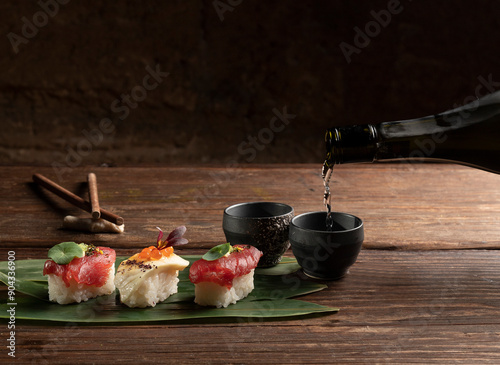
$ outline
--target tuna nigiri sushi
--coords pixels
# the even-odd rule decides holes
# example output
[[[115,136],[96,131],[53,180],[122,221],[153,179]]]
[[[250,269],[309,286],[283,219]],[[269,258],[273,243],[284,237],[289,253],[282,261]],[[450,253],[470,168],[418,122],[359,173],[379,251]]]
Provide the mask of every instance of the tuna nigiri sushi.
[[[121,302],[130,307],[138,307],[143,308],[149,306],[153,307],[158,303],[165,300],[171,295],[177,293],[178,276],[179,270],[182,270],[188,266],[189,262],[174,253],[173,246],[188,243],[187,239],[182,237],[186,230],[186,227],[180,226],[170,233],[165,241],[161,241],[163,234],[159,228],[160,232],[157,241],[157,245],[148,247],[124,261],[118,267],[115,279],[115,284],[119,291]]]
[[[113,282],[115,269],[114,266],[116,254],[113,249],[106,247],[98,247],[81,243],[69,242],[64,242],[55,246],[49,250],[49,259],[44,264],[43,274],[48,276],[49,299],[60,304],[66,304],[74,302],[78,303],[101,295],[105,295],[113,293],[115,289],[114,280]]]
[[[205,306],[226,307],[230,304],[234,304],[239,300],[245,298],[254,288],[253,278],[255,269],[262,254],[257,248],[247,245],[238,245],[232,246],[228,243],[214,247],[200,259],[194,262],[190,269],[189,276],[190,281],[195,284],[195,303]]]

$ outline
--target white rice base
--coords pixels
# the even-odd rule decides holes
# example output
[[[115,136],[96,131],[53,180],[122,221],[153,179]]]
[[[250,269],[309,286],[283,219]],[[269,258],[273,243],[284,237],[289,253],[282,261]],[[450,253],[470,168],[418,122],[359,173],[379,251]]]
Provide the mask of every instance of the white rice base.
[[[195,285],[195,303],[204,306],[214,306],[218,308],[226,307],[230,304],[234,304],[238,301],[248,296],[248,295],[254,288],[254,283],[253,279],[254,275],[254,268],[248,274],[238,277],[233,280],[233,284],[230,289],[212,282],[202,282]]]
[[[49,274],[48,278],[49,300],[60,304],[79,303],[98,296],[110,294],[114,292],[115,288],[114,280],[115,272],[115,268],[113,264],[109,269],[107,280],[103,286],[99,287],[82,283],[78,283],[73,279],[70,280],[70,286],[67,287],[62,278],[54,274]]]
[[[156,273],[158,275],[150,275],[146,278],[137,286],[126,295],[120,287],[121,301],[122,303],[130,307],[135,307],[144,308],[149,306],[153,307],[158,303],[163,301],[173,294],[177,293],[178,289],[177,285],[179,281],[178,276],[178,270],[167,270]]]

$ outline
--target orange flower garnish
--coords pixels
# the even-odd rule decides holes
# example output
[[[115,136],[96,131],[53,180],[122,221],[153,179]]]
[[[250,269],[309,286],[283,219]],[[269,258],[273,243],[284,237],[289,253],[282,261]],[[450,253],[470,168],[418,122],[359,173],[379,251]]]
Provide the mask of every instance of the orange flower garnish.
[[[160,228],[157,227],[160,232],[157,239],[157,246],[150,246],[145,248],[139,253],[133,256],[138,260],[144,261],[151,260],[158,260],[164,257],[168,257],[172,254],[174,250],[173,246],[185,244],[189,241],[181,236],[186,232],[186,228],[184,226],[180,226],[170,233],[166,240],[162,241],[163,233]]]

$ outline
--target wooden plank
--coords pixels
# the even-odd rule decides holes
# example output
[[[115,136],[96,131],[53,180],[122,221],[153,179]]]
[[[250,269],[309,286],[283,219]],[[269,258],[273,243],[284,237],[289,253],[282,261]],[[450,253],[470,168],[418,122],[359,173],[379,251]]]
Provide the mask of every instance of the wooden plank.
[[[178,323],[127,326],[102,326],[23,322],[16,323],[16,362],[40,364],[134,362],[231,364],[235,363],[286,363],[297,364],[320,363],[428,363],[445,364],[500,363],[500,261],[499,242],[500,192],[497,188],[500,176],[468,168],[449,165],[384,165],[337,166],[332,179],[334,209],[359,215],[365,222],[365,248],[345,279],[328,283],[329,289],[301,298],[308,301],[342,308],[338,314],[281,321],[242,320],[194,324]],[[292,204],[296,214],[322,209],[322,184],[318,165],[265,165],[231,169],[214,166],[200,167],[75,168],[60,184],[82,196],[86,194],[85,178],[92,170],[98,177],[101,206],[123,216],[127,222],[124,235],[74,233],[60,229],[64,214],[86,214],[30,184],[31,175],[36,171],[54,179],[52,168],[1,167],[0,194],[3,204],[0,213],[0,260],[6,260],[8,250],[14,250],[17,259],[44,258],[49,247],[61,241],[71,240],[110,245],[121,255],[130,254],[156,240],[156,225],[168,229],[185,223],[190,244],[179,249],[180,254],[199,253],[224,240],[221,224],[223,207],[242,201],[273,200]],[[9,360],[5,351],[0,354],[0,361]],[[7,331],[5,327],[1,331],[3,339]]]
[[[65,180],[60,183],[51,168],[3,167],[0,194],[4,208],[0,213],[0,241],[7,247],[48,247],[62,240],[76,239],[97,242],[107,241],[117,248],[132,248],[154,237],[155,227],[160,226],[167,230],[183,223],[189,228],[187,234],[191,247],[210,247],[225,240],[221,227],[223,210],[226,206],[243,201],[274,200],[293,205],[296,214],[312,211],[322,210],[322,182],[318,165],[248,166],[233,169],[214,167],[176,167],[96,168],[82,167],[65,176]],[[355,214],[365,221],[365,247],[391,249],[447,249],[500,248],[500,176],[470,168],[451,165],[426,164],[414,165],[379,164],[336,166],[332,181],[333,209]],[[82,196],[86,194],[85,178],[89,171],[95,172],[99,178],[101,206],[124,217],[126,221],[126,233],[122,235],[89,235],[60,230],[62,219],[65,214],[89,215],[30,183],[33,172],[39,172],[55,180],[70,190]]]
[[[306,296],[303,300],[341,307],[340,312],[332,315],[281,321],[263,321],[256,319],[244,319],[219,323],[185,324],[181,323],[127,326],[100,326],[19,322],[17,329],[19,363],[38,363],[63,364],[70,358],[72,363],[88,363],[90,356],[93,363],[126,362],[133,360],[171,364],[203,363],[214,364],[241,363],[299,364],[330,363],[404,363],[449,364],[500,363],[500,251],[399,251],[363,250],[358,260],[344,279],[328,283],[329,289]]]

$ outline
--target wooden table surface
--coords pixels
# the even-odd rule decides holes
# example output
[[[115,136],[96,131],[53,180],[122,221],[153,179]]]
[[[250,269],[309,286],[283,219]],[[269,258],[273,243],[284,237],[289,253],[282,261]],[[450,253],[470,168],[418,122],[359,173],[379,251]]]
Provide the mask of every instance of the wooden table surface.
[[[431,164],[379,164],[336,166],[331,184],[334,210],[348,212],[363,218],[365,226],[365,243],[357,261],[343,279],[326,283],[329,288],[300,298],[307,301],[340,308],[339,313],[277,321],[254,319],[193,324],[182,323],[122,325],[71,325],[17,321],[16,326],[16,363],[46,364],[132,362],[141,363],[254,364],[413,363],[500,364],[500,245],[500,176],[466,167]],[[320,165],[242,165],[238,166],[101,168],[79,167],[66,171],[61,180],[51,167],[0,167],[0,198],[0,260],[7,260],[7,251],[14,250],[18,259],[45,258],[49,247],[64,240],[83,241],[115,248],[120,256],[133,253],[156,239],[156,225],[168,230],[182,224],[187,226],[188,245],[177,250],[179,254],[200,253],[225,240],[221,226],[223,209],[231,204],[248,201],[278,201],[293,205],[296,214],[323,209]],[[31,177],[37,171],[86,198],[86,177],[89,172],[96,172],[101,206],[125,218],[125,234],[90,234],[65,231],[60,228],[65,214],[88,215],[32,183]],[[10,362],[5,344],[8,335],[7,324],[2,322],[0,363]]]

